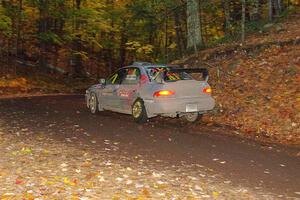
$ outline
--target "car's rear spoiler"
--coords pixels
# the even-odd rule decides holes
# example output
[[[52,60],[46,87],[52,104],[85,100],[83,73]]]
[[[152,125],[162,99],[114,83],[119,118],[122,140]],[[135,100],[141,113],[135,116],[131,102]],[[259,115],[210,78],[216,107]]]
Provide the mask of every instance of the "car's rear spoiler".
[[[201,73],[203,77],[204,80],[207,81],[208,81],[209,75],[208,70],[205,68],[179,68],[175,67],[177,68],[171,68],[170,67],[169,72],[180,73],[184,72],[189,73]]]

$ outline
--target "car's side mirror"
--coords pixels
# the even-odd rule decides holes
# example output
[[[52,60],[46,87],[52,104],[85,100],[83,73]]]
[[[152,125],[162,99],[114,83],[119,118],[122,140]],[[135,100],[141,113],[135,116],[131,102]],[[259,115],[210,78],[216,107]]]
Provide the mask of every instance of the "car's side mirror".
[[[106,80],[102,78],[99,80],[100,84],[105,85],[106,84]]]

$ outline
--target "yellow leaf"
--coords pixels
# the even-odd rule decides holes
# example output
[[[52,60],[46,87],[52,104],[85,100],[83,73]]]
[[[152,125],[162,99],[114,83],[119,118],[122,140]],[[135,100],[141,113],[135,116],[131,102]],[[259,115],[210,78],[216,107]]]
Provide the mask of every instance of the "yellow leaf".
[[[46,181],[45,184],[48,185],[53,185],[56,184],[52,181]]]
[[[174,42],[167,48],[171,49],[175,49],[177,46],[178,45]]]
[[[22,148],[20,152],[22,154],[31,154],[32,152],[33,151],[29,148]]]
[[[63,180],[64,183],[71,186],[75,186],[76,184],[68,179],[66,176]]]
[[[219,195],[219,192],[214,191],[213,194],[213,195],[216,199]]]

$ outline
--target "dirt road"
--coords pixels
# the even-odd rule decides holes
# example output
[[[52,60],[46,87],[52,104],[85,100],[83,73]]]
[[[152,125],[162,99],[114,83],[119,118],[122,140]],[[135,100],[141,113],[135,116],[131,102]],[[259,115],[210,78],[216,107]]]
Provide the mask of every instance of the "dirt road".
[[[52,96],[48,97],[33,97],[4,99],[0,100],[0,197],[5,198],[18,199],[29,196],[39,198],[47,197],[61,199],[128,199],[132,198],[149,199],[253,199],[300,199],[300,157],[296,156],[300,149],[267,145],[243,139],[210,132],[208,127],[199,128],[197,132],[179,120],[161,119],[157,118],[144,125],[135,124],[130,116],[107,112],[96,115],[91,115],[85,105],[84,96]]]

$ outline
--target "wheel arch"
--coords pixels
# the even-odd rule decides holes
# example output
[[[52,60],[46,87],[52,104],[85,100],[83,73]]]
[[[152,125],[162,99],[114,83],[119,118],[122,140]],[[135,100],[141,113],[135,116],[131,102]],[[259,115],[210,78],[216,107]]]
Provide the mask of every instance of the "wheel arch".
[[[142,98],[138,97],[137,97],[132,105],[132,109],[131,107],[132,113],[133,118],[134,116],[135,121],[139,123],[143,123],[147,122],[148,118],[147,110],[145,104],[144,100]],[[137,116],[135,116],[134,112],[135,106],[139,101],[142,105],[141,106],[141,110]]]
[[[100,92],[96,91],[98,90],[93,89],[89,91],[89,99],[91,95],[91,94],[95,94],[95,95],[97,99],[97,103],[98,105],[97,106],[99,111],[103,111],[103,106],[101,104],[101,100],[100,96],[101,98]]]

